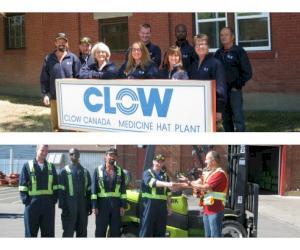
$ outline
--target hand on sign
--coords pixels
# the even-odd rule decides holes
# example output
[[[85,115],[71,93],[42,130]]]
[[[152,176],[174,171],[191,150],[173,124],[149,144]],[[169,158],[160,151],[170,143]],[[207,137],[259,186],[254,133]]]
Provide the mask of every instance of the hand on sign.
[[[45,95],[43,99],[43,102],[45,106],[50,106],[50,100],[49,96]]]

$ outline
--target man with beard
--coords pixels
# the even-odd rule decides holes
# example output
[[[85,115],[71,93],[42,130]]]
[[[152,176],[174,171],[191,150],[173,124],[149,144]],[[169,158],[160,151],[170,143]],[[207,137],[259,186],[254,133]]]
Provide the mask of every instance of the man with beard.
[[[56,49],[45,57],[42,69],[40,78],[41,88],[41,92],[43,97],[43,101],[44,105],[51,107],[51,115],[52,127],[53,131],[59,131],[56,98],[55,80],[63,78],[74,78],[78,75],[81,65],[81,64],[77,56],[69,51],[68,39],[65,33],[58,33],[55,40],[55,45]]]
[[[81,63],[81,67],[89,66],[96,62],[94,60],[94,59],[91,54],[92,46],[92,42],[90,38],[88,37],[82,37],[80,40],[79,48],[80,52],[79,55],[79,59]]]
[[[186,38],[187,38],[187,29],[185,25],[183,24],[177,24],[175,28],[176,44],[180,49],[182,54],[182,58],[183,66],[185,70],[188,70],[191,64],[192,66],[193,62],[197,60],[197,56],[193,47],[194,46],[191,46]]]

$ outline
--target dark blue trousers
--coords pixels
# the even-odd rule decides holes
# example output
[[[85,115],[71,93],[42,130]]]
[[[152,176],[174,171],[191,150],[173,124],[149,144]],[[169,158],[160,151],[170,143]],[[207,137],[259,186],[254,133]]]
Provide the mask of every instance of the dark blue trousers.
[[[225,109],[223,113],[223,127],[226,133],[227,132],[245,132],[246,129],[245,124],[244,114],[243,107],[243,101],[242,90],[231,90],[228,94],[227,105],[226,103]]]
[[[96,227],[95,236],[98,237],[106,237],[107,233],[108,225],[109,227],[109,236],[112,237],[120,237],[121,233],[121,226],[120,205],[121,203],[119,198],[98,198],[98,214],[96,217]]]
[[[52,196],[41,196],[39,197],[33,197],[30,203],[25,206],[24,218],[25,230],[25,237],[37,237],[39,229],[41,230],[41,237],[55,237],[54,224],[55,226],[55,204],[53,200]]]
[[[61,215],[62,222],[63,228],[63,237],[72,237],[74,236],[74,232],[76,232],[76,237],[87,237],[88,212],[87,202],[85,198],[72,197],[68,197],[67,205],[67,209],[64,209]]]
[[[140,226],[139,237],[165,237],[166,232],[167,218],[167,201],[163,200],[159,200],[144,198],[142,198],[141,205],[142,205],[141,212],[141,221]]]

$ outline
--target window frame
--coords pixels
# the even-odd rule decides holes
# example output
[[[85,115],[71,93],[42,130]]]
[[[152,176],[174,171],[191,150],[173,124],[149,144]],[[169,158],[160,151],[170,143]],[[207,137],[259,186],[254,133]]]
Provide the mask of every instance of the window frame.
[[[25,17],[25,13],[7,13],[5,18],[4,19],[4,26],[5,48],[8,50],[14,50],[25,49],[26,47],[26,36]],[[17,38],[15,34],[14,35],[14,44],[20,43],[20,46],[11,46],[10,41],[11,36],[10,21],[11,18],[15,18],[19,17],[22,16],[23,18],[22,25],[21,25],[19,41],[16,41]]]
[[[108,45],[111,51],[111,53],[122,53],[127,51],[129,44],[129,20],[128,16],[123,16],[125,17],[115,17],[111,18],[99,19],[98,23],[99,31],[99,39]],[[127,26],[127,34],[128,46],[121,49],[112,49],[111,45],[104,41],[104,38],[102,30],[103,26],[112,24],[125,23],[126,20]]]
[[[239,20],[250,19],[254,19],[266,17],[267,19],[268,37],[268,46],[264,46],[248,47],[242,47],[247,51],[271,51],[272,49],[271,30],[270,12],[263,12],[262,14],[254,15],[242,16],[238,16],[238,13],[234,13],[234,17],[235,33],[235,43],[238,44],[239,38],[238,22]]]
[[[198,24],[200,23],[204,23],[215,22],[225,21],[225,26],[228,26],[228,13],[226,12],[212,12],[215,13],[217,15],[220,13],[225,13],[225,16],[223,17],[219,17],[208,19],[198,19],[198,13],[200,12],[196,12],[195,15],[196,34],[200,33],[199,32],[199,28]],[[215,52],[220,48],[209,48],[209,52]],[[219,34],[218,32],[218,36],[219,38]]]

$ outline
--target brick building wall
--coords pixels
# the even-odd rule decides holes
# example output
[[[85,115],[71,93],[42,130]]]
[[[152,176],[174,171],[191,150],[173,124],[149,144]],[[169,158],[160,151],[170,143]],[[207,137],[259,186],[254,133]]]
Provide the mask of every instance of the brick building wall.
[[[99,35],[98,20],[95,20],[92,13],[27,13],[25,18],[26,42],[26,49],[15,49],[9,50],[5,49],[4,39],[0,39],[0,55],[1,59],[0,64],[0,86],[3,91],[19,94],[38,95],[39,91],[39,78],[43,57],[53,49],[54,37],[57,32],[63,31],[67,33],[70,40],[70,47],[73,52],[78,53],[78,41],[80,36],[87,35],[91,37],[94,41],[98,41]],[[275,92],[279,93],[290,92],[300,92],[300,63],[299,59],[300,51],[300,46],[299,42],[300,34],[300,30],[297,24],[300,23],[300,13],[271,13],[272,51],[262,52],[248,52],[253,66],[253,78],[247,85],[246,90],[249,92]],[[191,42],[195,27],[194,28],[193,14],[189,13],[136,13],[129,17],[129,23],[128,27],[129,37],[129,44],[138,39],[137,32],[140,24],[146,22],[152,24],[152,41],[160,45],[163,52],[167,49],[169,45],[175,43],[174,27],[179,23],[185,23],[188,28],[188,38]],[[120,66],[125,56],[121,53],[112,55],[112,59]],[[0,16],[0,34],[4,34],[3,16]],[[233,14],[228,13],[229,25],[232,19]]]
[[[165,164],[170,172],[174,174],[177,172],[181,172],[186,173],[194,166],[194,159],[192,155],[192,145],[157,145],[155,148],[155,153],[158,154],[160,153],[165,155],[166,159]],[[117,148],[118,148],[119,156],[118,161],[122,167],[129,170],[131,173],[134,181],[142,178],[143,168],[144,164],[145,150],[134,145],[118,145]],[[226,169],[227,159],[227,146],[215,146],[214,150],[218,151],[222,156],[222,165]]]
[[[299,191],[300,189],[300,145],[290,145],[288,146],[287,147],[287,152],[286,171],[286,184],[285,191],[295,191],[295,190]]]
[[[181,172],[185,173],[193,167],[194,161],[192,154],[192,145],[157,145],[155,149],[156,154],[161,153],[166,156],[166,161],[165,163],[171,173]],[[286,171],[286,175],[279,178],[285,178],[285,184],[284,193],[286,194],[290,191],[294,191],[300,188],[300,145],[288,145],[287,148]],[[129,170],[131,173],[134,181],[141,179],[142,175],[143,169],[144,154],[138,156],[142,151],[137,146],[131,145],[121,145],[117,146],[119,153],[119,162],[124,168]],[[218,151],[222,157],[222,166],[226,170],[228,153],[227,154],[228,147],[224,145],[218,145],[214,146],[214,150]],[[139,162],[138,158],[142,158]]]

